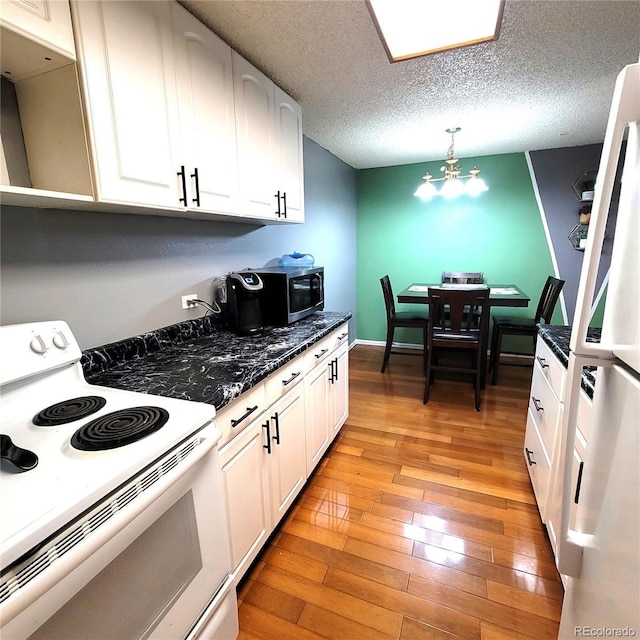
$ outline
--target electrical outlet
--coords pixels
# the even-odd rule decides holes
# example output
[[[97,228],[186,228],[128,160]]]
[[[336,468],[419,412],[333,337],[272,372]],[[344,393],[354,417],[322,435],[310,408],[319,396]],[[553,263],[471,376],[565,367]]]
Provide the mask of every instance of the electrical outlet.
[[[197,305],[193,300],[198,298],[198,294],[190,294],[182,296],[182,309],[185,310],[195,308]]]

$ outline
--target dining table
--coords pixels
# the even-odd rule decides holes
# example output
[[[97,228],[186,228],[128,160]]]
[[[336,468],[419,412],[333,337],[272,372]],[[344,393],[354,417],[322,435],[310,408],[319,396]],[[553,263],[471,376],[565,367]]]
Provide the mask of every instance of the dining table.
[[[454,288],[463,289],[489,287],[490,291],[489,301],[490,307],[527,307],[531,298],[515,284],[473,284],[413,283],[398,293],[397,297],[398,303],[429,304],[428,287]],[[481,388],[485,388],[487,358],[487,350],[486,346],[483,350],[483,357],[481,377]],[[488,335],[483,337],[488,344]]]
[[[462,284],[422,283],[413,283],[401,291],[397,295],[397,299],[399,303],[429,304],[428,287],[458,288],[469,289],[470,288],[488,286],[490,289],[490,294],[489,303],[491,307],[527,307],[530,301],[530,297],[515,284],[490,284],[484,285]]]

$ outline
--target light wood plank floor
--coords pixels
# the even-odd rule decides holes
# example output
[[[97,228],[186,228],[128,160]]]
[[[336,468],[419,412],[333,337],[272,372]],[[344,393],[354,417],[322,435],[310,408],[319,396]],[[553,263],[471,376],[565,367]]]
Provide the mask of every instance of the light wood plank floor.
[[[499,385],[484,390],[481,413],[474,412],[472,382],[436,378],[427,407],[422,404],[423,384],[418,356],[392,354],[386,374],[380,374],[382,349],[360,345],[350,351],[350,418],[239,590],[240,639],[425,640],[521,640],[535,638],[557,639],[563,591],[546,534],[537,511],[522,452],[531,368],[501,365]]]

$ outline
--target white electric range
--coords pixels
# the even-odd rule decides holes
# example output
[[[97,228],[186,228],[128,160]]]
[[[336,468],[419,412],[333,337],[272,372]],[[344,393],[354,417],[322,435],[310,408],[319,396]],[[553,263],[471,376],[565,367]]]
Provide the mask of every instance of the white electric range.
[[[199,637],[201,629],[224,603],[223,637],[236,638],[235,593],[227,582],[231,568],[225,510],[216,445],[221,433],[214,424],[215,408],[211,405],[87,384],[80,363],[81,351],[66,322],[54,321],[0,327],[0,432],[3,441],[0,474],[0,557],[3,565],[0,583],[0,615],[3,637],[55,637],[55,629],[68,629],[70,624],[95,638],[101,637],[97,630],[103,624],[106,637],[118,637],[118,621],[132,614],[141,620],[126,621],[121,631],[129,637],[133,627],[140,637],[162,637],[168,629],[181,631],[174,637]],[[148,608],[135,615],[123,610],[121,596],[114,597],[111,617],[101,621],[87,615],[81,598],[91,596],[91,590],[103,592],[106,568],[120,566],[118,558],[145,537],[146,566],[130,568],[130,598],[140,598],[140,573],[153,574],[145,580],[164,585]],[[156,570],[153,549],[157,547],[157,565],[172,565],[166,559],[175,540],[176,566]],[[183,517],[168,516],[180,508]],[[184,555],[184,546],[191,547],[192,553]]]

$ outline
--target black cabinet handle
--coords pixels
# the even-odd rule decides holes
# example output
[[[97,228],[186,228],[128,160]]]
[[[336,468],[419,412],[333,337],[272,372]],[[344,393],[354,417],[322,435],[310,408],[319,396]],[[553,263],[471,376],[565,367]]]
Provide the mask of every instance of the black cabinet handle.
[[[322,357],[327,351],[328,353],[328,348],[322,349],[319,353],[315,354],[315,358],[318,359]]]
[[[282,214],[280,204],[280,191],[278,190],[276,194],[274,194],[275,199],[276,197],[277,203],[277,210],[275,213],[278,217],[279,218],[280,218]]]
[[[182,194],[183,194],[181,198],[179,198],[179,202],[183,203],[185,207],[187,206],[186,183],[185,169],[184,165],[181,165],[180,171],[176,174],[181,177]]]
[[[262,425],[262,429],[266,429],[266,443],[267,444],[263,445],[263,448],[267,449],[268,454],[271,454],[271,443],[270,426],[270,422],[268,419],[267,422]]]
[[[579,467],[575,494],[574,499],[574,503],[578,505],[579,497],[581,486],[582,477],[584,465],[584,461],[581,461]]]
[[[258,404],[253,407],[247,408],[246,412],[239,418],[235,420],[231,419],[231,424],[232,428],[235,427],[249,416],[258,409]]]
[[[333,385],[338,379],[338,363],[337,358],[334,358],[330,363],[331,370],[330,381]]]
[[[195,184],[196,197],[192,199],[192,202],[196,204],[199,208],[200,207],[200,203],[199,182],[199,178],[198,171],[197,167],[195,168],[194,169],[194,173],[189,176],[192,178],[194,178]]]
[[[536,462],[531,459],[531,454],[535,453],[533,451],[528,449],[529,448],[525,448],[525,451],[528,463],[531,467],[531,465],[536,465]]]
[[[283,386],[287,386],[294,380],[302,374],[299,372],[294,372],[289,379],[285,380],[282,381]]]
[[[539,412],[544,411],[544,407],[540,404],[540,400],[532,396],[532,401],[537,412]]]
[[[337,337],[338,341],[342,341],[344,338],[348,336],[348,332],[346,332]]]
[[[273,436],[273,440],[275,440],[278,445],[280,444],[279,423],[279,415],[276,411],[274,416],[272,416],[272,420],[274,420],[275,424],[275,436]]]
[[[287,209],[286,196],[286,192],[283,192],[282,194],[283,206],[283,210],[282,214],[285,219],[287,216]]]
[[[536,358],[542,369],[547,368],[551,365],[547,364],[547,363],[545,358],[538,356]]]

